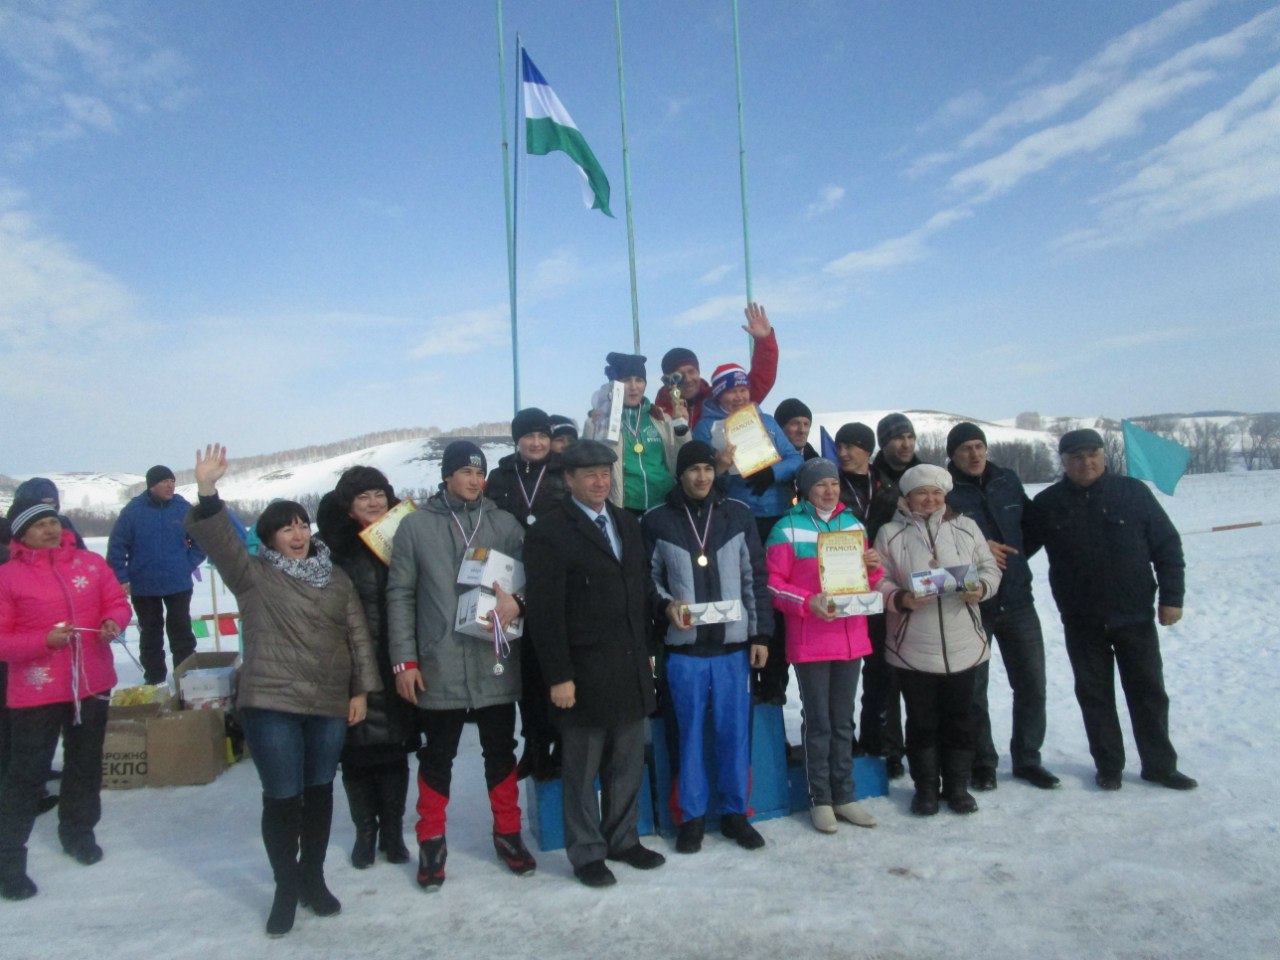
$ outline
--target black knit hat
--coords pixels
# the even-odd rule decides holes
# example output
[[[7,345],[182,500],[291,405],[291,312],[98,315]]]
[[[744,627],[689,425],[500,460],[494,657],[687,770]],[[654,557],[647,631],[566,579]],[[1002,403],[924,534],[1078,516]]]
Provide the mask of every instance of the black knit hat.
[[[11,535],[14,540],[20,540],[30,527],[38,521],[46,517],[57,517],[57,512],[52,504],[38,501],[19,508],[19,504],[15,503],[9,509],[7,516],[11,529]]]
[[[619,381],[634,376],[647,381],[647,377],[645,365],[647,359],[644,355],[610,352],[606,357],[607,365],[605,369],[605,374],[610,380]]]
[[[882,448],[891,440],[906,433],[915,433],[915,429],[910,419],[903,414],[895,412],[887,415],[878,422],[876,429],[877,440]]]
[[[612,447],[596,440],[580,440],[567,448],[563,455],[562,460],[565,469],[570,470],[581,468],[614,464],[618,458]]]
[[[157,465],[152,467],[146,472],[145,483],[148,490],[161,482],[168,480],[176,480],[175,475],[171,469],[166,466],[161,465]]]
[[[393,489],[385,475],[378,469],[363,465],[358,465],[349,468],[341,474],[333,492],[338,503],[344,513],[349,512],[355,498],[360,494],[370,490],[382,490],[386,495],[389,505],[394,505],[396,501]]]
[[[798,417],[803,417],[808,419],[812,422],[813,417],[812,412],[808,406],[798,399],[794,398],[789,398],[782,401],[778,406],[774,414],[774,419],[779,425],[784,426],[792,420]]]
[[[487,474],[487,462],[484,454],[478,446],[470,441],[456,440],[447,445],[442,458],[441,469],[441,478],[446,478],[453,474],[457,469],[469,466],[478,467]]]
[[[960,422],[953,427],[948,434],[946,442],[946,453],[949,458],[953,457],[955,450],[965,443],[975,439],[981,440],[985,446],[987,442],[985,434],[977,425],[970,422]]]
[[[661,368],[664,375],[668,375],[674,372],[678,367],[688,364],[701,368],[698,359],[694,353],[687,348],[677,347],[668,351],[663,357],[661,363]]]
[[[571,440],[577,440],[579,435],[577,427],[574,421],[570,418],[560,415],[550,415],[548,419],[551,427],[551,436],[555,438],[564,436],[568,436]]]
[[[677,457],[676,475],[677,479],[690,467],[697,464],[707,464],[715,468],[716,456],[714,451],[706,442],[693,440],[680,447]]]
[[[525,408],[516,413],[511,424],[511,432],[513,441],[518,441],[523,437],[531,433],[540,432],[550,437],[552,433],[551,420],[547,413],[538,408]]]
[[[876,442],[875,434],[869,426],[860,422],[852,422],[841,425],[835,436],[834,441],[837,445],[844,444],[856,446],[863,449],[869,453],[874,453]]]

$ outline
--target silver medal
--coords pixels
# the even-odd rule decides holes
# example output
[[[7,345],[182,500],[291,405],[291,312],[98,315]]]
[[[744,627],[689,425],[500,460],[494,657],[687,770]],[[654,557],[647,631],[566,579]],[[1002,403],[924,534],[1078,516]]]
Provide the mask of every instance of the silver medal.
[[[499,662],[494,665],[492,673],[496,676],[502,676],[505,671],[505,666]]]

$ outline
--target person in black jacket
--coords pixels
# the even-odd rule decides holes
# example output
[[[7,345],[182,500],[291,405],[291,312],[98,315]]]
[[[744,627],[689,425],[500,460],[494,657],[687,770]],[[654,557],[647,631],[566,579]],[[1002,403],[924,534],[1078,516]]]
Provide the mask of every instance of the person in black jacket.
[[[510,426],[516,451],[500,460],[487,479],[485,495],[516,518],[526,530],[564,497],[565,489],[561,456],[553,450],[551,418],[539,408],[528,408],[517,412]],[[538,781],[552,780],[559,775],[558,737],[550,717],[546,686],[536,654],[536,647],[526,633],[521,660],[522,689],[520,703],[524,749],[517,766],[518,780],[531,775]]]
[[[582,440],[568,448],[564,460],[569,495],[530,528],[523,547],[527,582],[526,617],[561,729],[564,831],[566,852],[578,881],[595,888],[617,882],[605,862],[606,857],[642,870],[661,866],[666,858],[640,844],[638,834],[639,793],[643,778],[645,717],[654,711],[656,702],[648,618],[659,602],[650,577],[638,519],[608,501],[616,453],[600,441]],[[601,805],[593,782],[599,774]]]
[[[407,863],[411,856],[401,836],[409,778],[407,754],[417,750],[420,738],[413,706],[396,695],[388,648],[386,609],[387,566],[360,540],[359,531],[379,519],[400,502],[384,474],[370,466],[354,466],[343,472],[334,490],[324,495],[316,512],[320,538],[329,546],[334,562],[350,577],[359,596],[374,646],[383,690],[368,694],[366,720],[349,728],[341,759],[342,779],[356,833],[351,855],[352,866],[362,870],[374,864],[377,849],[383,850],[389,863]]]
[[[678,797],[681,823],[675,849],[689,854],[701,849],[710,794],[703,758],[704,726],[709,713],[714,735],[721,834],[749,850],[760,849],[766,842],[748,821],[751,707],[750,671],[765,666],[774,617],[763,550],[752,514],[746,506],[715,491],[716,455],[709,445],[695,440],[680,449],[677,462],[677,483],[663,504],[645,514],[641,522],[654,585],[661,598],[665,645],[664,669],[669,703],[668,720],[675,728],[673,793]],[[680,608],[688,603],[739,601],[742,615],[734,622],[687,627]]]
[[[962,422],[955,425],[947,436],[948,469],[955,484],[946,501],[954,511],[970,518],[979,526],[1003,574],[997,594],[980,604],[984,630],[997,641],[1013,695],[1013,717],[1010,747],[1013,776],[1042,789],[1056,788],[1061,781],[1041,765],[1040,749],[1046,732],[1046,681],[1043,636],[1032,593],[1032,577],[1023,548],[1022,521],[1024,509],[1030,502],[1016,473],[988,461],[985,433],[974,423]],[[998,755],[992,737],[987,698],[990,660],[978,666],[975,678],[974,715],[975,754],[970,785],[977,790],[995,790]]]
[[[822,456],[809,441],[812,425],[813,416],[810,408],[797,398],[787,398],[780,403],[774,412],[774,418],[806,461]]]
[[[1050,585],[1063,621],[1067,650],[1075,678],[1075,689],[1096,769],[1096,784],[1105,791],[1121,788],[1125,754],[1115,699],[1114,669],[1118,668],[1142,765],[1141,778],[1176,790],[1194,789],[1198,782],[1177,770],[1177,756],[1168,734],[1168,698],[1164,685],[1158,635],[1152,605],[1156,601],[1160,626],[1174,626],[1182,617],[1185,566],[1179,534],[1147,486],[1140,481],[1108,472],[1101,435],[1086,428],[1065,433],[1058,444],[1065,476],[1035,497],[1025,526],[1029,554],[1042,544],[1048,553]]]

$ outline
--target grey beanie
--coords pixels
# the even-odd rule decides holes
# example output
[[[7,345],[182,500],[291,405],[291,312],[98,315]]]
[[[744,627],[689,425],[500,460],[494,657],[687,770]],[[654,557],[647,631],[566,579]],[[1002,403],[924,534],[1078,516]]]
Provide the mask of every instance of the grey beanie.
[[[823,479],[838,479],[838,468],[834,463],[821,457],[817,457],[804,462],[796,474],[796,485],[801,497],[807,500],[811,489],[819,481]]]

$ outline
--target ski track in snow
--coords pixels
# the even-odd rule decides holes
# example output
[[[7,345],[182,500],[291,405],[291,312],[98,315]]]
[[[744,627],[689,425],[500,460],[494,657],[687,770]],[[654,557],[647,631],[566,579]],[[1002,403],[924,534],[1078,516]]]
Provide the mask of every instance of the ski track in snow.
[[[981,810],[972,816],[911,817],[907,780],[867,804],[881,822],[874,831],[844,826],[834,837],[816,834],[804,813],[758,824],[769,845],[752,854],[713,834],[697,856],[681,856],[662,838],[645,841],[668,855],[667,866],[645,874],[617,864],[618,886],[595,892],[574,883],[563,851],[540,853],[535,877],[512,878],[494,857],[478,741],[469,726],[456,763],[450,811],[448,880],[439,894],[425,895],[413,884],[413,864],[354,871],[346,858],[354,834],[339,787],[327,872],[331,887],[344,903],[340,917],[321,919],[300,908],[294,932],[273,942],[262,933],[273,887],[259,837],[260,790],[252,765],[238,764],[210,786],[104,793],[99,839],[107,854],[100,865],[82,868],[60,852],[53,813],[38,818],[31,840],[29,870],[41,893],[29,902],[0,904],[0,956],[8,960],[92,956],[106,960],[159,956],[430,958],[484,957],[927,958],[983,956],[1053,958],[1274,957],[1279,934],[1280,842],[1274,785],[1280,778],[1275,713],[1280,696],[1280,635],[1274,571],[1279,553],[1275,526],[1187,537],[1188,596],[1185,620],[1161,634],[1173,736],[1182,768],[1202,781],[1199,790],[1184,794],[1142,783],[1125,718],[1129,764],[1121,792],[1097,791],[1042,556],[1032,561],[1048,656],[1049,726],[1043,761],[1064,779],[1058,791],[1041,792],[1011,779],[1003,755],[998,791],[977,795]],[[1280,472],[1186,477],[1175,498],[1159,498],[1184,532],[1244,520],[1280,521]],[[1008,743],[1009,694],[1002,667],[993,663],[990,697],[997,745]],[[117,655],[121,684],[138,683],[138,671],[121,650]],[[794,694],[785,712],[793,741],[801,719]],[[196,585],[195,613],[210,610],[208,583]],[[233,608],[233,597],[222,595],[219,610]]]

